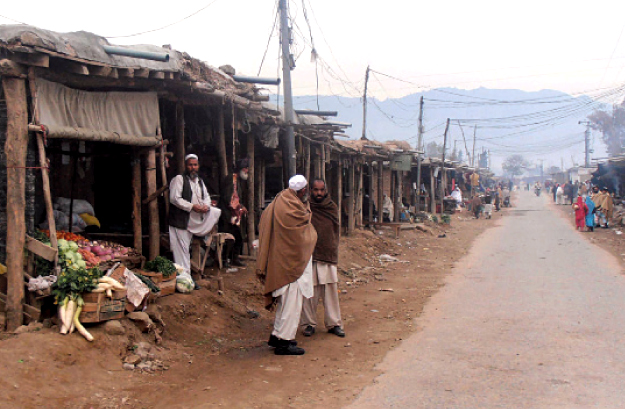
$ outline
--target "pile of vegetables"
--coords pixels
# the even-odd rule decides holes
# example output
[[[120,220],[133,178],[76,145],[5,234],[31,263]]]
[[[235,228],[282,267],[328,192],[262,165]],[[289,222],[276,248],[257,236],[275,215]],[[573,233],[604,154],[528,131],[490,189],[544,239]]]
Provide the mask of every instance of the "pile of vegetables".
[[[63,231],[57,231],[56,234],[57,239],[62,239],[70,241],[86,240],[85,237],[81,236],[81,235],[69,232]],[[42,230],[42,231],[49,239],[50,235],[50,234],[49,230]]]
[[[173,262],[166,258],[161,256],[156,256],[153,260],[146,262],[144,267],[146,271],[150,271],[162,273],[163,277],[169,277],[173,274],[176,275],[176,268]]]
[[[35,277],[41,276],[43,277],[48,276],[52,274],[53,267],[53,263],[35,254]],[[37,230],[34,235],[35,239],[47,245],[50,245],[50,242],[47,236],[41,231]]]
[[[91,334],[80,324],[79,318],[84,302],[80,294],[87,292],[106,292],[107,297],[112,298],[112,290],[122,290],[126,288],[110,277],[103,277],[103,272],[96,267],[87,269],[87,264],[80,252],[76,242],[59,239],[58,243],[59,249],[59,264],[61,268],[61,273],[52,288],[52,292],[59,307],[59,316],[61,320],[61,334],[72,333],[75,329],[89,341],[93,340]]]

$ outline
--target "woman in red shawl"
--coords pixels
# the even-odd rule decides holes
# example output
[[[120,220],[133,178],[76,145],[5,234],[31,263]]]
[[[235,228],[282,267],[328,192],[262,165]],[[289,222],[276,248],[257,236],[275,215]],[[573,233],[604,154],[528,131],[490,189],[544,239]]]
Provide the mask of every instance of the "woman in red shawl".
[[[575,216],[576,228],[580,231],[584,231],[585,223],[585,218],[588,212],[588,206],[584,202],[581,196],[578,196],[577,201],[573,206],[575,212]]]

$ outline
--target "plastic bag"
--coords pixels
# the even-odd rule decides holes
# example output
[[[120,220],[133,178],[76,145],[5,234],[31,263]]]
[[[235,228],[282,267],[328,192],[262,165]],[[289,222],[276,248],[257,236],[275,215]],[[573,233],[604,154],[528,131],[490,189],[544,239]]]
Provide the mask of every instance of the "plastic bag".
[[[94,210],[91,204],[87,201],[78,199],[74,199],[73,204],[73,214],[81,214],[86,213],[90,215],[95,216]],[[70,206],[71,200],[67,198],[59,197],[55,201],[55,208],[67,214],[71,213],[70,212]]]

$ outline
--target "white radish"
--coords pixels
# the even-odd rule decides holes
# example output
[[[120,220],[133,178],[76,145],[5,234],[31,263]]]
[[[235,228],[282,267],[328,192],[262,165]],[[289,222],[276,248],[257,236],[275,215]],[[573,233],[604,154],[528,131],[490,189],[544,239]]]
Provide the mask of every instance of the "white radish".
[[[125,287],[120,283],[116,280],[112,278],[107,276],[104,276],[99,279],[100,283],[105,283],[111,285],[113,289],[118,290],[126,290],[126,287]]]
[[[107,297],[112,299],[113,298],[113,294],[111,289],[109,288],[110,289],[106,289],[106,293]]]
[[[78,297],[76,311],[73,318],[73,323],[79,333],[84,336],[87,340],[91,342],[94,338],[93,337],[82,325],[79,321],[79,317],[83,307],[84,303],[84,302],[81,297]]]
[[[68,302],[65,314],[65,318],[67,325],[67,330],[70,335],[73,331],[73,325],[72,320],[76,307],[76,301],[75,301],[70,298]]]
[[[66,312],[68,301],[68,297],[66,297],[61,303],[58,309],[58,313],[60,321],[61,321],[60,332],[62,334],[67,334],[68,329],[68,325],[66,321]]]

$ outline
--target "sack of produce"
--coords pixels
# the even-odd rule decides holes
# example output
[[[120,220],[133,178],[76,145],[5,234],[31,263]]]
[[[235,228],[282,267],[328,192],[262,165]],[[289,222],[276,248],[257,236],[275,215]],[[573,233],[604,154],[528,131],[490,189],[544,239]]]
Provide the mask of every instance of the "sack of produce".
[[[91,204],[87,201],[78,199],[74,199],[73,204],[73,213],[79,215],[85,213],[95,216],[94,210]],[[55,201],[55,209],[59,210],[67,214],[71,213],[70,212],[70,208],[71,200],[68,198],[58,197]]]
[[[195,285],[193,280],[189,277],[186,275],[181,275],[183,276],[178,276],[176,279],[176,290],[181,293],[191,293],[194,289]]]

